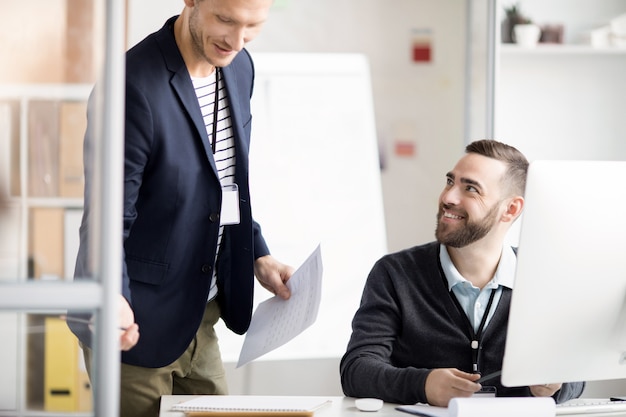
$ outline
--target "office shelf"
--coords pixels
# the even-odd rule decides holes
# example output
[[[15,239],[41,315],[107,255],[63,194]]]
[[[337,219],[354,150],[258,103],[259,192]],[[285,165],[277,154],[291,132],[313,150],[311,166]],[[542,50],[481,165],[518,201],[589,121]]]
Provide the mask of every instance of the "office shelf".
[[[0,263],[10,266],[13,271],[0,277],[4,282],[20,282],[40,280],[65,280],[73,268],[74,251],[77,246],[78,224],[83,205],[82,192],[82,144],[86,121],[86,102],[93,85],[60,83],[56,84],[20,84],[0,85],[0,151],[4,168],[0,175],[8,191],[8,203],[11,209],[6,220],[15,226],[3,231],[3,241],[12,243],[12,251],[0,251]],[[51,382],[44,371],[54,362],[64,361],[73,366],[64,369],[78,370],[81,359],[77,341],[64,324],[51,328],[49,316],[54,312],[14,313],[2,323],[13,328],[16,334],[17,352],[0,346],[0,368],[17,370],[17,381],[0,381],[0,387],[10,383],[16,399],[7,398],[9,404],[14,403],[17,410],[44,415],[50,411],[74,412],[91,408],[90,393],[79,395],[74,386],[66,390],[72,394],[48,396]],[[78,372],[72,371],[56,372],[60,382],[86,380],[85,370]],[[55,343],[73,347],[73,351],[49,349]],[[0,404],[0,417],[4,411],[13,412],[7,404]],[[51,390],[65,392],[64,385]],[[80,384],[83,392],[88,381]]]
[[[515,44],[500,44],[500,53],[508,55],[546,55],[550,56],[559,55],[586,56],[585,57],[596,55],[621,55],[626,56],[626,48],[614,47],[595,47],[588,45],[566,44],[539,44],[533,48],[520,47]]]

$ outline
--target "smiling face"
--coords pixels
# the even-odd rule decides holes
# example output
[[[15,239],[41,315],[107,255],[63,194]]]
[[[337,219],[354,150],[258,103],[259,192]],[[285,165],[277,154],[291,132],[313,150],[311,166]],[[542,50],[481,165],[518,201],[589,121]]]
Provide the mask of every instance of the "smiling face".
[[[186,0],[186,4],[189,9],[189,18],[188,25],[189,31],[190,47],[195,61],[204,61],[214,67],[224,67],[231,63],[235,56],[249,42],[258,36],[268,16],[269,10],[272,4],[272,0]]]
[[[506,171],[506,164],[500,161],[473,153],[469,153],[464,156],[446,176],[446,185],[439,198],[439,209],[437,217],[436,239],[444,245],[458,248],[466,246],[486,237],[499,222],[502,215],[506,209],[503,192],[503,178]]]

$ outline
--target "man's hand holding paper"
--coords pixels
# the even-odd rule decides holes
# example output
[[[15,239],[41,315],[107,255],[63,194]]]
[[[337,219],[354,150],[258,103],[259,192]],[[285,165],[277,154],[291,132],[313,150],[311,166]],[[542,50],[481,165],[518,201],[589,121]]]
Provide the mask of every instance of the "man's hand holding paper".
[[[240,355],[237,368],[283,345],[301,333],[316,321],[321,298],[321,284],[323,271],[320,246],[318,246],[302,265],[294,272],[286,283],[292,295],[288,300],[275,296],[259,304],[254,312]]]

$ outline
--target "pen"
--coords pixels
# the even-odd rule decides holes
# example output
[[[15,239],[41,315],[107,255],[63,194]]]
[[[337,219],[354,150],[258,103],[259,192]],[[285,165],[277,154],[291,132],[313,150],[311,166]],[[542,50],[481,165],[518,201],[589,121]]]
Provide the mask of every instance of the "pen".
[[[490,374],[483,376],[477,380],[478,383],[482,383],[482,382],[490,380],[501,375],[501,371],[497,371]]]
[[[69,317],[65,315],[60,315],[59,318],[66,321],[67,322],[72,322],[85,324],[90,325],[94,325],[94,323],[90,320],[83,319],[75,317]],[[118,329],[124,331],[128,330],[128,328],[124,327],[118,327]]]

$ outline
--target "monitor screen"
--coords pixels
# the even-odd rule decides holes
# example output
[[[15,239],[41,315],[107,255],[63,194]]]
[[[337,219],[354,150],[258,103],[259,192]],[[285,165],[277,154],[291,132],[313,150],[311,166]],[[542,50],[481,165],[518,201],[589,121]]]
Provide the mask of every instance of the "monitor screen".
[[[520,221],[518,256],[515,285],[513,291],[502,373],[502,383],[507,386],[518,386],[548,383],[615,379],[626,378],[626,161],[535,161],[529,167],[523,216]]]

